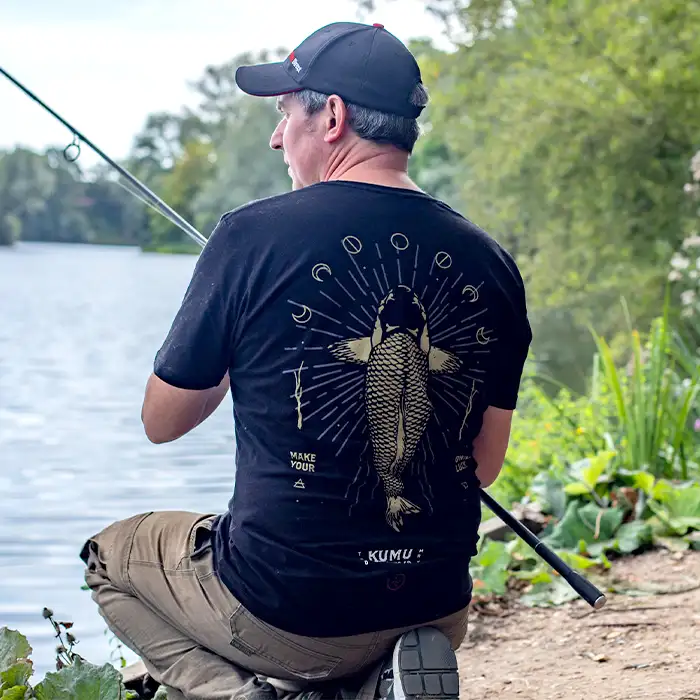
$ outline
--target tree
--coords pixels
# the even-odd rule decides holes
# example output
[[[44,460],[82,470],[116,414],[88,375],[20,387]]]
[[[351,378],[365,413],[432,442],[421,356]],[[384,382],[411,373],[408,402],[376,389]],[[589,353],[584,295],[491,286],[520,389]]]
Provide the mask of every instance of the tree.
[[[183,145],[183,152],[171,169],[160,178],[162,198],[173,209],[191,223],[194,219],[194,202],[201,189],[211,176],[214,168],[211,145],[200,141],[189,141]],[[186,235],[176,226],[158,212],[149,208],[148,213],[149,226],[152,237],[152,243],[159,246],[182,243]]]
[[[486,0],[430,0],[425,6],[442,16],[455,51],[418,50],[417,54],[433,100],[426,117],[430,128],[416,154],[414,170],[435,192],[446,192],[471,219],[489,231],[516,255],[526,279],[535,329],[534,350],[547,371],[580,385],[574,377],[585,375],[593,346],[586,324],[609,336],[622,327],[620,294],[635,300],[631,307],[638,322],[646,324],[661,305],[667,262],[682,237],[689,206],[682,196],[688,161],[700,140],[700,75],[696,68],[700,63],[700,4],[695,0],[611,0],[605,4],[592,0],[541,2]],[[424,166],[443,175],[433,182],[425,177]]]
[[[219,66],[207,66],[201,78],[192,84],[200,99],[196,107],[186,107],[178,114],[161,113],[150,116],[142,132],[135,139],[129,161],[134,173],[152,187],[164,201],[206,234],[211,231],[223,213],[249,201],[284,191],[290,184],[281,158],[269,149],[269,139],[278,117],[272,101],[249,97],[241,92],[235,83],[235,72],[239,65],[279,59],[285,54],[279,49],[274,52],[244,53]],[[155,211],[149,210],[148,219],[152,243],[159,247],[182,243],[185,235]]]
[[[48,148],[42,154],[21,147],[0,156],[0,240],[7,244],[15,240],[94,243],[135,243],[143,232],[143,219],[139,217],[139,203],[116,184],[111,168],[101,167],[88,174],[84,173],[77,163],[66,162],[60,149]]]

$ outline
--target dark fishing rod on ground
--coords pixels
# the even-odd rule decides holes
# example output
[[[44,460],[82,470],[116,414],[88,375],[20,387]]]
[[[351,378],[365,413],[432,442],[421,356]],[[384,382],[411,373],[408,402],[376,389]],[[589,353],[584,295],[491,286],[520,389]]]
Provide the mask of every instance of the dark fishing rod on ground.
[[[127,180],[134,189],[125,186],[125,189],[168,219],[202,247],[206,245],[207,239],[188,222],[172,209],[134,176],[110,158],[86,137],[47,105],[21,83],[0,66],[0,73],[66,127],[73,135],[73,141],[64,149],[63,154],[67,161],[75,162],[80,154],[80,140],[91,147],[95,153]],[[487,507],[521,538],[591,606],[596,609],[602,608],[606,602],[606,596],[588,580],[570,567],[530,530],[481,488],[479,497]]]

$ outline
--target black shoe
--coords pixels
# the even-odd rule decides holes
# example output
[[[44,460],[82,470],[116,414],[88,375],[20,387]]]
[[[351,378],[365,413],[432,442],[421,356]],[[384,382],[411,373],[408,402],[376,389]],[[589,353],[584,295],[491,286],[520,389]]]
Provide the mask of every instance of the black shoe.
[[[457,660],[448,638],[440,631],[431,627],[422,627],[403,634],[395,645],[392,662],[393,681],[390,695],[384,696],[389,700],[455,700],[459,700],[459,678],[457,670]],[[385,678],[380,678],[380,687],[386,687]]]

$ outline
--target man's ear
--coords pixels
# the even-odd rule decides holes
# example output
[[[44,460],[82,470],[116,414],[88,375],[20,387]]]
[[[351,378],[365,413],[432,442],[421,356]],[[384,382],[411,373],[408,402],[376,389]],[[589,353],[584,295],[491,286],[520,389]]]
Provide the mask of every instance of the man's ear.
[[[332,143],[341,138],[345,131],[347,124],[347,108],[342,99],[336,95],[332,95],[328,98],[324,113],[325,134],[324,139],[327,143]]]

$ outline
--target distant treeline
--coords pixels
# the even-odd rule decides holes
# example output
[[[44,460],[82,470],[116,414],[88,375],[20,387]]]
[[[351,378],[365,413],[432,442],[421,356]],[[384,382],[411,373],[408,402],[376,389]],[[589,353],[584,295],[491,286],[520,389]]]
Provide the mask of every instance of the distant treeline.
[[[149,116],[141,133],[136,136],[131,152],[122,164],[168,204],[207,235],[223,212],[251,200],[289,189],[289,181],[283,160],[269,149],[269,138],[278,118],[274,105],[269,101],[256,100],[240,94],[233,80],[236,67],[243,62],[270,58],[266,52],[261,55],[246,54],[223,66],[209,67],[195,86],[201,101],[195,109],[185,108],[180,114],[158,113]],[[83,171],[79,160],[70,163],[64,156],[62,148],[50,148],[40,154],[22,147],[11,151],[0,151],[0,244],[10,244],[15,240],[123,244],[155,248],[181,248],[189,241],[182,232],[126,190],[130,185],[105,164]]]
[[[576,387],[588,376],[593,345],[588,324],[612,340],[626,325],[619,297],[627,298],[633,322],[643,328],[660,310],[671,258],[698,218],[685,191],[691,158],[700,146],[700,3],[686,0],[620,0],[540,3],[518,0],[428,0],[425,4],[445,20],[456,50],[443,53],[426,40],[412,43],[432,99],[423,121],[424,131],[411,162],[411,172],[421,187],[444,200],[492,234],[516,256],[526,280],[535,336],[534,349],[540,368]],[[226,65],[207,68],[195,85],[200,103],[177,114],[153,113],[136,139],[125,166],[207,236],[221,213],[250,200],[290,189],[283,160],[269,148],[269,138],[278,118],[272,101],[249,98],[238,91],[232,78],[239,63],[283,57],[285,49],[262,55],[240,55]],[[41,155],[19,149],[0,158],[0,239],[123,242],[155,247],[181,244],[185,236],[166,220],[114,183],[105,169],[84,173],[64,162],[59,151]]]

